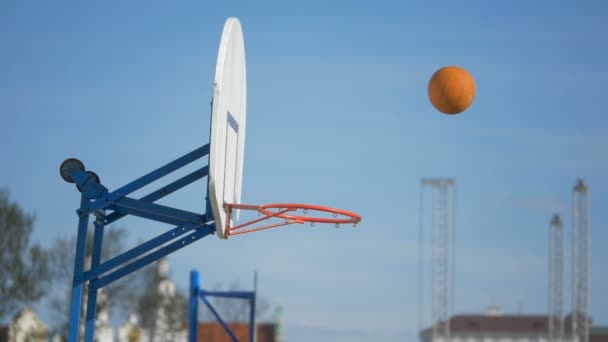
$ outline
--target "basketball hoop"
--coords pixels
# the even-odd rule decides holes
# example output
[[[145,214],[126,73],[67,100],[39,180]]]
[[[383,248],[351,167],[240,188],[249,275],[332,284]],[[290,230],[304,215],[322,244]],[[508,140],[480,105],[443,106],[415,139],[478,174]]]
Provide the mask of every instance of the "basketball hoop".
[[[279,227],[292,224],[303,224],[307,222],[313,226],[317,223],[334,224],[338,229],[340,224],[353,224],[354,226],[361,221],[361,217],[356,213],[340,209],[325,206],[293,203],[275,203],[271,204],[259,205],[235,204],[225,204],[226,216],[231,217],[232,211],[236,209],[256,211],[263,216],[257,219],[253,220],[230,227],[230,219],[226,220],[226,224],[225,231],[227,236],[241,234]],[[241,229],[272,218],[279,218],[285,220],[282,222],[253,228]]]

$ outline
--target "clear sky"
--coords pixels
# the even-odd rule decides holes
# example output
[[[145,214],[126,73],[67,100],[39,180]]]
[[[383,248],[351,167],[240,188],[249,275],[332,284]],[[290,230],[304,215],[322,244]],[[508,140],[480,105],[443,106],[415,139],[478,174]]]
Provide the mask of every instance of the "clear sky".
[[[571,234],[571,191],[577,177],[585,177],[591,192],[591,224],[590,309],[595,323],[608,325],[607,233],[603,228],[608,217],[607,202],[601,195],[608,192],[608,122],[604,108],[608,65],[608,3],[603,1],[368,1],[281,1],[219,2],[106,1],[95,4],[56,2],[0,2],[0,148],[4,155],[0,167],[0,186],[9,188],[12,199],[37,216],[34,239],[47,245],[57,237],[76,233],[78,192],[59,177],[58,167],[66,157],[77,157],[100,176],[104,184],[112,190],[208,142],[210,101],[217,51],[224,21],[230,16],[239,17],[244,29],[248,68],[248,121],[243,199],[247,204],[286,201],[331,205],[359,212],[364,221],[355,229],[293,227],[242,236],[222,242],[211,236],[170,256],[173,278],[182,289],[187,288],[189,269],[200,269],[203,285],[227,284],[236,280],[248,288],[254,269],[260,273],[260,295],[284,307],[285,338],[289,341],[398,341],[415,339],[419,186],[421,177],[454,177],[457,183],[455,229],[455,313],[481,313],[490,305],[499,305],[504,312],[545,313],[547,306],[548,222],[554,211],[563,214],[568,247]],[[427,98],[427,83],[434,70],[446,65],[459,65],[470,71],[477,83],[477,96],[470,110],[458,116],[444,116],[433,109]],[[199,182],[161,203],[202,213],[205,183]],[[124,220],[132,244],[160,232],[163,227],[140,220]],[[570,282],[566,281],[566,310],[570,308]],[[570,267],[567,247],[567,279]]]

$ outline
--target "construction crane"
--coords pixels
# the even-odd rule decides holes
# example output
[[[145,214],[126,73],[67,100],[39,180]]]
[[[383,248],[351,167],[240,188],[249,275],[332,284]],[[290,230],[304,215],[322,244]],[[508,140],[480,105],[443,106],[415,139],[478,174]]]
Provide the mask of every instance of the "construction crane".
[[[563,223],[559,214],[555,214],[550,222],[549,237],[549,252],[548,307],[549,329],[549,341],[554,342],[559,341],[563,341],[564,335],[563,305],[564,293],[564,254]]]
[[[573,191],[573,224],[572,247],[572,340],[575,342],[589,342],[589,327],[590,323],[588,314],[589,292],[589,195],[588,188],[583,179],[578,179]]]
[[[432,217],[431,221],[432,229],[432,323],[432,341],[450,341],[450,318],[452,283],[451,261],[452,210],[452,196],[454,183],[454,179],[422,179],[422,189],[429,186],[432,190]],[[419,268],[422,270],[423,261],[421,257]],[[419,315],[422,316],[422,306],[419,309]],[[421,207],[424,200],[422,195],[421,202]],[[421,300],[418,305],[423,305]],[[420,274],[422,276],[423,272],[421,270]]]

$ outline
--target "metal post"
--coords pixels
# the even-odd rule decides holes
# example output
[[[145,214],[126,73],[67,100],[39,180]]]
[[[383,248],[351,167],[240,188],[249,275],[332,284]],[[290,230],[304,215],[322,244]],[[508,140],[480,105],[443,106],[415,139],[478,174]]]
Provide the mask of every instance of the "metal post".
[[[257,292],[257,272],[254,272],[254,289],[252,297],[250,301],[250,307],[249,338],[250,342],[255,342],[257,333],[255,315],[256,306]]]
[[[94,333],[95,329],[96,307],[98,290],[88,289],[87,304],[86,308],[85,325],[85,331],[84,340],[87,342],[93,342]]]
[[[450,314],[453,302],[452,295],[453,284],[451,268],[452,264],[452,201],[451,186],[443,186],[443,199],[445,211],[443,216],[445,228],[445,239],[444,243],[445,253],[444,257],[445,267],[444,273],[445,277],[445,285],[443,303],[445,322],[445,340],[450,342],[451,335],[450,318]]]
[[[75,259],[73,277],[71,299],[70,319],[69,330],[69,341],[78,341],[80,326],[81,305],[83,288],[83,280],[84,262],[86,250],[87,229],[88,227],[89,215],[82,215],[79,218]],[[84,195],[82,195],[80,209],[85,208],[89,201]]]
[[[424,278],[425,280],[424,271],[425,246],[424,231],[424,184],[421,184],[420,188],[419,207],[419,222],[418,261],[418,331],[422,332],[425,327],[424,317],[425,309],[424,293],[425,285]]]
[[[588,285],[589,277],[589,199],[588,188],[583,179],[578,179],[573,191],[573,230],[572,253],[572,340],[576,342],[589,342],[589,328],[588,305],[589,297],[588,293],[589,289]]]
[[[439,221],[440,211],[440,191],[439,187],[434,187],[432,197],[432,229],[433,233],[432,260],[432,312],[433,334],[433,342],[441,335],[440,329],[441,321],[440,313],[441,311],[440,304],[441,306],[441,287],[442,289],[441,278],[442,275],[440,271],[442,259],[440,256],[441,250],[443,246],[441,239],[441,229]]]
[[[97,295],[99,290],[91,288],[87,286],[86,289],[88,291],[85,321],[85,334],[84,338],[86,342],[92,342],[94,339],[96,312]],[[94,223],[94,230],[93,247],[91,261],[91,269],[97,267],[100,263],[104,229],[104,222],[102,218],[98,217]],[[102,211],[104,217],[106,211]]]
[[[197,333],[198,323],[198,306],[199,284],[199,275],[198,271],[192,270],[190,276],[190,304],[189,337],[189,342],[196,342],[198,337]]]
[[[562,341],[564,332],[563,319],[563,278],[564,272],[563,229],[563,224],[559,214],[555,214],[550,223],[549,256],[548,299],[549,333],[549,341]]]

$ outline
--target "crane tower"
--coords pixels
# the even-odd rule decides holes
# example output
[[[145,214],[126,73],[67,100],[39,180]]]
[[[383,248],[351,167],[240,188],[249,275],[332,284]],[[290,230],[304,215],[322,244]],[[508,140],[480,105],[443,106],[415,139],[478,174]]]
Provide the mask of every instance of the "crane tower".
[[[452,195],[454,183],[454,179],[422,179],[422,187],[430,187],[432,190],[432,217],[431,221],[432,231],[432,284],[431,288],[432,294],[432,341],[450,341],[450,317],[452,282],[451,262],[452,210]]]
[[[588,284],[589,280],[589,195],[588,188],[583,179],[578,179],[573,191],[573,224],[572,247],[572,338],[574,342],[589,342],[589,326],[590,324],[588,316],[589,288]]]
[[[563,341],[564,335],[563,305],[564,291],[563,285],[564,281],[564,251],[563,228],[563,223],[559,214],[555,214],[550,222],[549,264],[548,294],[549,296],[548,300],[549,332],[549,341],[554,342],[559,341]]]

